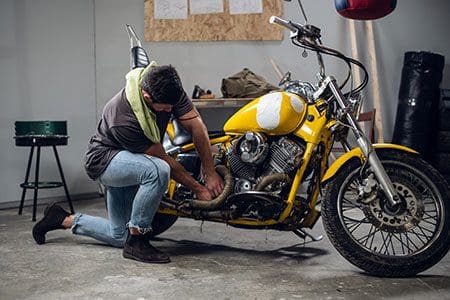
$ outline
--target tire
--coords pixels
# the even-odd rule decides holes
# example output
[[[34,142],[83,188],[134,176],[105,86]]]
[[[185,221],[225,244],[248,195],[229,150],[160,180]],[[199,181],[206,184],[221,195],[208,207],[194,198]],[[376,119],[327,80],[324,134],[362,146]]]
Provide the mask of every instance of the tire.
[[[428,269],[440,261],[448,252],[450,245],[449,225],[450,219],[450,191],[448,185],[440,174],[427,163],[416,155],[393,150],[384,150],[377,153],[402,200],[402,204],[395,208],[390,207],[383,192],[378,189],[376,180],[371,181],[376,183],[374,197],[365,204],[357,199],[361,162],[356,159],[350,161],[340,169],[335,177],[327,184],[325,196],[322,206],[322,212],[324,227],[330,240],[340,254],[344,256],[348,261],[372,275],[384,277],[409,277]],[[367,169],[362,175],[368,174]]]
[[[447,184],[450,184],[450,174],[442,174],[444,178],[447,182]]]
[[[153,232],[151,233],[151,237],[155,237],[169,229],[176,221],[178,218],[177,216],[166,214],[159,213],[157,212],[154,217],[152,222],[152,226]]]

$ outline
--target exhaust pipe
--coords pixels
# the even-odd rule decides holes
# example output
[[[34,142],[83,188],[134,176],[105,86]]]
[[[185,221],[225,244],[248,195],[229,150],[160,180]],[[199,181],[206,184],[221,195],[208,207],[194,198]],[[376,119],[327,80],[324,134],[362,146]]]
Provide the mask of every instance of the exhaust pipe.
[[[262,191],[270,184],[274,182],[290,182],[290,179],[288,175],[283,173],[276,173],[278,174],[274,174],[266,176],[256,185],[255,190],[258,191]]]
[[[193,208],[207,210],[213,210],[220,206],[227,198],[231,193],[233,189],[233,178],[228,168],[222,165],[216,166],[216,171],[224,178],[225,184],[224,188],[221,194],[217,197],[210,201],[193,200],[188,200],[191,207]]]

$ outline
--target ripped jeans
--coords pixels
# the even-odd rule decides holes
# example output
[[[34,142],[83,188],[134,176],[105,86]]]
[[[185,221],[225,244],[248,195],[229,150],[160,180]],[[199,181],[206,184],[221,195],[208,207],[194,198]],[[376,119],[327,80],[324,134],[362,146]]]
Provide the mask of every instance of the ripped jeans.
[[[138,228],[143,233],[147,232],[151,230],[151,222],[157,210],[163,194],[167,188],[170,172],[170,167],[166,162],[158,158],[149,156],[144,154],[138,154],[127,151],[121,151],[113,158],[106,169],[98,179],[107,189],[107,202],[109,219],[77,213],[73,222],[72,231],[74,234],[85,235],[106,243],[115,247],[123,247],[128,234],[128,227]]]

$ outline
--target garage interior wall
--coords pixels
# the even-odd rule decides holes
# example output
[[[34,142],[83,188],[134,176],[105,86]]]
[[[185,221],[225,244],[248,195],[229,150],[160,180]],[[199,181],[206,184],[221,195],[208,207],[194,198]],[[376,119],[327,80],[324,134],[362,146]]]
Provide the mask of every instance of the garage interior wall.
[[[58,148],[70,193],[75,196],[97,192],[97,185],[88,178],[83,169],[83,157],[89,137],[93,134],[103,106],[124,84],[124,75],[129,68],[129,41],[125,29],[125,24],[132,24],[139,36],[143,37],[144,17],[142,0],[0,0],[0,96],[1,100],[0,119],[0,186],[1,190],[0,207],[2,203],[17,203],[20,199],[21,190],[18,185],[24,178],[29,148],[14,146],[14,120],[68,120],[69,145]],[[278,80],[269,60],[275,60],[283,72],[290,70],[295,78],[314,82],[317,69],[314,55],[310,54],[307,59],[302,58],[301,51],[291,45],[287,31],[283,41],[247,42],[144,42],[143,46],[159,64],[173,64],[179,72],[187,93],[191,94],[195,83],[219,96],[221,79],[247,67],[276,85]],[[450,41],[448,37],[450,2],[445,0],[401,0],[393,14],[374,22],[375,35],[385,141],[390,141],[394,125],[404,52],[414,50],[431,51],[444,55],[447,59],[442,87],[450,88]],[[304,0],[304,4],[310,23],[322,28],[323,42],[350,55],[349,36],[347,21],[338,15],[331,0]],[[41,155],[41,176],[42,180],[58,179],[58,172],[51,148],[43,148]],[[216,109],[202,112],[206,122],[213,129],[220,128],[220,122],[230,111]],[[356,27],[359,50],[363,62],[368,62],[365,33],[362,22],[357,22]],[[284,2],[284,18],[301,21],[300,12],[295,2]],[[340,78],[344,76],[343,65],[331,59],[326,59],[328,72]],[[39,197],[64,197],[63,189],[39,190]],[[368,92],[365,106],[372,107]],[[29,190],[26,199],[30,199],[33,193]]]

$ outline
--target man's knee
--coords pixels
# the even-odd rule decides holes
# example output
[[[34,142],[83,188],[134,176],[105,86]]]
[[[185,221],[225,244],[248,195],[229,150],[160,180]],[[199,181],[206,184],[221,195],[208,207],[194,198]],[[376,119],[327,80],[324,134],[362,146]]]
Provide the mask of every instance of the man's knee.
[[[170,178],[170,166],[165,161],[158,158],[152,157],[149,162],[148,168],[145,170],[144,175],[143,173],[144,177],[141,182],[145,184],[148,183],[153,183],[157,182],[158,184],[162,186],[162,185],[167,186],[169,178]]]
[[[158,166],[159,165],[158,169],[159,175],[159,179],[162,185],[167,185],[170,177],[170,171],[171,171],[170,167],[168,163],[162,160],[159,160]]]

